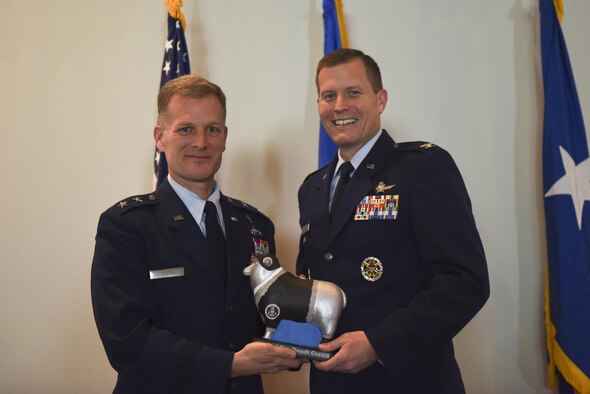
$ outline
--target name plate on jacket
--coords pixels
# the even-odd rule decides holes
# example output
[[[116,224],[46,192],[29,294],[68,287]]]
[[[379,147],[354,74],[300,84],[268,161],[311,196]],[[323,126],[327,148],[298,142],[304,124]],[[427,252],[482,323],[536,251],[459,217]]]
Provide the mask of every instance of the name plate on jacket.
[[[177,277],[184,276],[184,267],[175,267],[173,268],[169,268],[157,270],[150,270],[149,275],[150,273],[150,279],[157,279]]]

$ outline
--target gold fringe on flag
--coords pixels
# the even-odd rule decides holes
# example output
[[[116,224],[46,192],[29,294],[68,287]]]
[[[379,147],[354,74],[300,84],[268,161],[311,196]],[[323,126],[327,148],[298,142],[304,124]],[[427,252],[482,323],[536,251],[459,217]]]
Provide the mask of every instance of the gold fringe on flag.
[[[561,23],[564,15],[564,7],[563,0],[553,0],[555,8],[556,8],[557,16],[560,23]]]
[[[342,48],[348,48],[348,38],[344,17],[343,7],[342,0],[335,0],[335,3],[337,12],[338,22],[340,34],[341,44]]]
[[[556,334],[556,330],[551,320],[549,298],[548,267],[546,267],[545,300],[545,313],[546,341],[547,351],[549,356],[548,377],[550,387],[554,389],[558,389],[557,370],[562,375],[565,380],[575,389],[577,394],[590,394],[590,378],[572,362],[567,355],[562,349],[555,338]]]
[[[163,0],[164,4],[168,7],[169,13],[170,16],[180,21],[183,31],[187,30],[186,29],[186,23],[184,15],[181,10],[181,8],[183,4],[183,0]]]
[[[555,329],[551,321],[549,295],[549,268],[547,265],[546,269],[545,280],[545,317],[546,341],[547,351],[549,358],[548,373],[548,377],[550,388],[557,389],[558,384],[556,376],[556,372],[555,359],[554,355],[555,353],[553,345],[554,345]]]

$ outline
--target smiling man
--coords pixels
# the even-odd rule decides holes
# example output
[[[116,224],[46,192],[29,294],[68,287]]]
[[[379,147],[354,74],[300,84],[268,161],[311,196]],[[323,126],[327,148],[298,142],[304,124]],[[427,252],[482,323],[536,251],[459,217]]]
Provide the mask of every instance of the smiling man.
[[[114,393],[259,393],[263,391],[259,373],[272,373],[301,366],[293,350],[280,348],[264,343],[252,343],[252,338],[263,335],[264,328],[255,306],[248,278],[241,274],[255,253],[275,253],[273,223],[255,208],[221,194],[214,176],[220,167],[227,137],[225,95],[218,86],[198,76],[188,75],[169,81],[158,94],[158,122],[153,133],[158,150],[167,154],[169,176],[154,193],[132,196],[120,201],[101,215],[98,226],[91,281],[93,309],[98,330],[111,365],[119,373]]]
[[[359,149],[363,146],[381,130],[380,123],[380,114],[384,111],[387,101],[387,92],[381,87],[374,88],[368,78],[362,58],[357,58],[341,66],[323,67],[317,77],[318,90],[318,109],[320,118],[330,137],[339,148],[340,154],[344,160],[349,161]]]
[[[308,176],[300,188],[298,196],[302,232],[297,267],[298,274],[336,283],[347,295],[347,307],[343,310],[334,340],[320,345],[320,350],[338,352],[328,361],[314,361],[310,374],[311,393],[339,392],[359,393],[464,393],[464,387],[454,354],[452,339],[473,317],[485,303],[489,295],[488,273],[484,252],[474,220],[468,195],[460,173],[450,155],[432,143],[420,142],[396,143],[381,126],[380,117],[386,106],[388,95],[383,88],[379,67],[372,58],[355,49],[338,49],[321,59],[317,68],[318,112],[326,131],[339,149],[331,163]]]
[[[207,199],[212,194],[215,185],[214,176],[220,167],[227,137],[227,128],[225,124],[225,112],[218,98],[213,95],[196,98],[176,94],[170,98],[168,104],[160,104],[166,109],[160,114],[158,122],[154,130],[154,136],[158,150],[165,153],[169,164],[169,173],[171,178],[203,199]]]

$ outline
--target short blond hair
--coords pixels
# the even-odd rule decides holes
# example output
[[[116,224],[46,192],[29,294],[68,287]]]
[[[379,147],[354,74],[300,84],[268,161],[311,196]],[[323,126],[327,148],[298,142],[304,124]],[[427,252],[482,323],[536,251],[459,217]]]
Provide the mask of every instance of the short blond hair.
[[[217,85],[200,76],[189,74],[173,79],[168,82],[160,89],[157,100],[158,114],[158,119],[167,111],[169,103],[173,96],[178,95],[183,97],[198,98],[202,98],[211,95],[215,96],[218,100],[222,108],[224,120],[226,117],[226,97],[221,88]]]

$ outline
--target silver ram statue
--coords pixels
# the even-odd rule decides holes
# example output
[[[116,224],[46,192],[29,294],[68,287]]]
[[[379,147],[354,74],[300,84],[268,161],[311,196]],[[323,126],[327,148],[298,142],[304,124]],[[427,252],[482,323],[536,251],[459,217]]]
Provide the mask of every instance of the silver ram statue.
[[[254,257],[251,264],[243,270],[243,274],[250,277],[250,283],[254,293],[256,305],[266,326],[265,338],[270,340],[280,321],[285,319],[297,322],[313,323],[319,327],[325,340],[329,340],[333,338],[341,313],[346,305],[346,297],[342,289],[333,283],[324,281],[300,278],[282,268],[276,256],[268,253]]]

